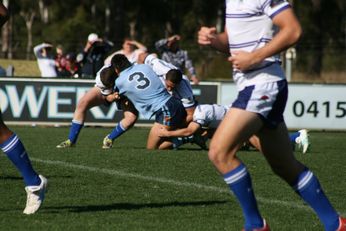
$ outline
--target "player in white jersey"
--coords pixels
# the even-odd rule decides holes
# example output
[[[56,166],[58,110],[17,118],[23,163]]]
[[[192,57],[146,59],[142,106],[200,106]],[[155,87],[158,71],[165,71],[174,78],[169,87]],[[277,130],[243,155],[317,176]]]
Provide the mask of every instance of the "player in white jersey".
[[[170,131],[164,130],[159,131],[159,136],[172,138],[172,148],[176,149],[183,144],[190,142],[190,139],[194,137],[196,143],[203,149],[207,149],[205,142],[208,137],[210,138],[224,117],[229,107],[215,104],[201,104],[196,107],[193,114],[193,120],[186,126],[188,127]]]
[[[186,75],[182,75],[182,79],[178,81],[174,81],[174,79],[169,79],[167,73],[171,70],[178,70],[178,68],[171,64],[163,60],[158,58],[155,54],[150,54],[144,53],[141,58],[144,59],[144,64],[150,65],[154,71],[160,78],[163,83],[166,87],[170,94],[179,99],[180,99],[187,113],[186,122],[187,124],[192,121],[193,113],[197,103],[195,100],[190,82]]]
[[[67,148],[72,147],[76,144],[80,131],[84,127],[84,123],[87,111],[93,107],[108,104],[105,97],[113,93],[114,81],[116,76],[117,76],[113,69],[110,65],[106,65],[100,69],[97,74],[95,80],[95,85],[91,89],[87,91],[79,101],[75,110],[68,137],[69,138],[56,146],[58,148]],[[123,111],[124,117],[119,123],[123,127],[124,131],[128,130],[134,124],[137,119],[137,112],[134,108],[131,102],[125,100],[118,104],[118,109]],[[112,83],[106,86],[102,81],[106,81],[110,82]],[[102,80],[101,78],[106,80]]]
[[[181,101],[170,95],[152,68],[144,64],[132,65],[124,55],[118,54],[112,57],[111,63],[116,72],[119,76],[115,79],[116,93],[107,96],[107,99],[111,102],[119,99],[123,95],[127,97],[130,100],[141,115],[148,119],[155,115],[155,122],[149,134],[147,144],[147,149],[160,149],[165,142],[165,140],[157,135],[157,131],[162,128],[170,130],[181,127],[185,121],[186,113]]]
[[[193,120],[189,123],[187,127],[171,131],[163,130],[160,131],[159,136],[164,137],[168,137],[172,138],[172,147],[176,149],[183,144],[191,142],[190,141],[189,137],[194,136],[196,144],[198,142],[199,146],[203,148],[203,149],[207,149],[205,142],[212,137],[215,131],[225,116],[229,108],[229,107],[223,105],[211,104],[201,104],[196,107],[193,114]],[[304,142],[309,144],[307,131],[306,129],[302,129],[289,135],[293,149],[296,143],[304,154],[307,150],[308,146],[304,148]],[[261,150],[260,142],[256,136],[252,136],[249,140],[245,142],[243,147],[248,147],[252,146],[259,150]]]
[[[270,230],[269,226],[262,217],[258,209],[256,200],[252,187],[250,175],[245,165],[235,154],[241,145],[253,135],[257,136],[260,142],[262,152],[274,172],[287,182],[316,213],[327,231],[336,230],[346,230],[346,219],[340,217],[331,204],[321,188],[317,178],[311,171],[294,157],[283,116],[288,94],[287,84],[283,71],[280,66],[279,53],[297,42],[302,32],[300,25],[289,3],[285,0],[226,0],[226,22],[225,31],[217,34],[216,28],[202,27],[198,33],[198,43],[202,45],[211,46],[230,55],[228,59],[232,64],[234,78],[238,91],[238,97],[232,104],[230,109],[216,131],[210,144],[209,158],[221,174],[242,207],[245,220],[245,230]]]

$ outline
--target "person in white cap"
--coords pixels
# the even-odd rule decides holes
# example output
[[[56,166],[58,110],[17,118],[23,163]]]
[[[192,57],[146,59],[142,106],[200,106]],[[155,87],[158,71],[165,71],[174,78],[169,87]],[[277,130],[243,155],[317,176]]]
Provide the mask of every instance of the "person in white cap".
[[[82,53],[81,63],[82,65],[82,77],[95,77],[97,72],[102,68],[105,59],[111,49],[113,45],[110,41],[106,41],[101,38],[95,33],[90,33],[88,37],[86,44]]]

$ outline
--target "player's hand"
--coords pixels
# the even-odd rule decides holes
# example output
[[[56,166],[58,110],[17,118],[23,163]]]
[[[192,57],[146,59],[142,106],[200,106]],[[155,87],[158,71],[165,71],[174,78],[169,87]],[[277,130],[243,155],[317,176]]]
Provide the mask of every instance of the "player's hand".
[[[198,43],[201,45],[210,45],[212,41],[212,40],[216,38],[216,28],[214,27],[201,27],[198,33]]]
[[[253,53],[248,52],[244,51],[235,51],[237,52],[232,52],[232,56],[230,56],[227,60],[231,62],[234,69],[242,71],[245,71],[249,69],[255,64],[257,63]]]
[[[165,127],[161,127],[158,131],[158,136],[161,137],[167,137],[168,135],[168,131]]]

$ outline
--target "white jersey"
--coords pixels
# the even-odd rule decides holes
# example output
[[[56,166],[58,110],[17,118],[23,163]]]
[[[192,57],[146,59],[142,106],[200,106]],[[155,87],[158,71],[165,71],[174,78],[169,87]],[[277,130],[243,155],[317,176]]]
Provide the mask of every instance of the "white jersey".
[[[201,127],[212,129],[216,129],[226,114],[228,110],[228,107],[222,105],[212,104],[202,104],[197,106],[194,112],[193,117],[193,122],[199,123]]]
[[[112,92],[113,94],[113,89],[112,87],[110,88],[105,87],[100,78],[100,74],[102,70],[109,67],[111,65],[105,65],[97,72],[95,80],[95,84],[94,86],[100,89],[102,94],[106,96],[111,94]]]
[[[189,80],[187,76],[183,74],[183,78],[181,82],[177,85],[175,87],[173,91],[168,93],[181,100],[182,103],[185,108],[190,108],[195,106],[196,102],[194,98],[192,88]],[[144,63],[150,66],[159,77],[164,85],[165,87],[165,80],[166,74],[169,70],[174,69],[179,69],[173,65],[158,58],[154,55],[150,53],[145,59]]]
[[[285,9],[290,8],[290,4],[285,0],[226,0],[226,30],[227,30],[230,53],[240,50],[250,52],[258,49],[264,46],[271,41],[276,31],[276,29],[272,22],[273,17]],[[274,82],[284,78],[283,73],[277,68],[281,69],[280,64],[280,59],[279,54],[266,58],[263,62],[245,72],[234,69],[234,73],[233,78],[239,90],[241,90],[245,87],[251,85],[261,82]],[[263,76],[256,75],[259,73],[263,73],[267,72],[267,75]],[[273,69],[269,71],[264,71],[267,67]],[[256,70],[260,70],[257,74]]]

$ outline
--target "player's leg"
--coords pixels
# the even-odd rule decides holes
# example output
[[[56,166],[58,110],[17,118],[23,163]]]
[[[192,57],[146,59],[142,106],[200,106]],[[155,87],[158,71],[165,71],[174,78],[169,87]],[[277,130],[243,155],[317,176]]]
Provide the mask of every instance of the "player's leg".
[[[10,160],[14,164],[21,174],[24,180],[26,186],[25,189],[27,192],[27,202],[26,207],[23,212],[26,214],[30,214],[34,213],[38,210],[41,205],[43,201],[47,182],[46,178],[42,176],[37,174],[33,168],[30,160],[24,146],[18,136],[9,129],[4,123],[2,119],[1,110],[0,112],[0,147]]]
[[[286,181],[302,198],[302,199],[312,207],[324,225],[325,230],[337,230],[339,223],[339,216],[324,193],[316,176],[305,166],[297,160],[295,158],[292,149],[290,138],[289,138],[287,129],[283,121],[277,128],[273,129],[268,128],[264,128],[257,134],[260,140],[263,153],[274,172]]]
[[[60,148],[64,148],[73,146],[77,141],[78,137],[79,134],[84,125],[85,117],[87,112],[90,108],[104,104],[105,102],[104,96],[101,93],[100,89],[96,87],[93,87],[87,92],[85,94],[79,101],[75,110],[68,137],[68,139],[55,147]]]
[[[170,149],[174,146],[170,138],[164,138],[159,136],[159,129],[165,129],[170,130],[180,128],[186,126],[185,121],[187,116],[186,111],[181,102],[181,101],[173,97],[172,96],[166,104],[160,111],[156,112],[156,122],[152,128],[149,134],[147,145],[147,149]]]
[[[124,117],[111,132],[111,133],[106,136],[103,141],[103,145],[102,148],[107,149],[111,148],[113,145],[114,140],[121,136],[123,134],[130,129],[134,125],[137,120],[138,116],[138,112],[130,101],[126,99],[127,100],[122,100],[119,106],[118,106],[122,111],[123,109]]]
[[[263,219],[260,214],[252,187],[250,175],[245,165],[237,158],[236,153],[239,148],[251,135],[256,133],[261,127],[263,123],[257,114],[239,109],[235,108],[231,108],[228,112],[216,131],[211,141],[209,148],[209,158],[218,170],[223,176],[225,181],[238,200],[242,208],[245,220],[245,229],[250,230],[263,227],[265,225]]]
[[[168,126],[163,125],[159,123],[155,122],[152,127],[149,133],[147,141],[147,149],[151,150],[156,149],[158,149],[163,142],[167,140],[166,138],[162,138],[158,136],[158,131],[161,129],[169,129]],[[169,146],[168,144],[167,147]]]

